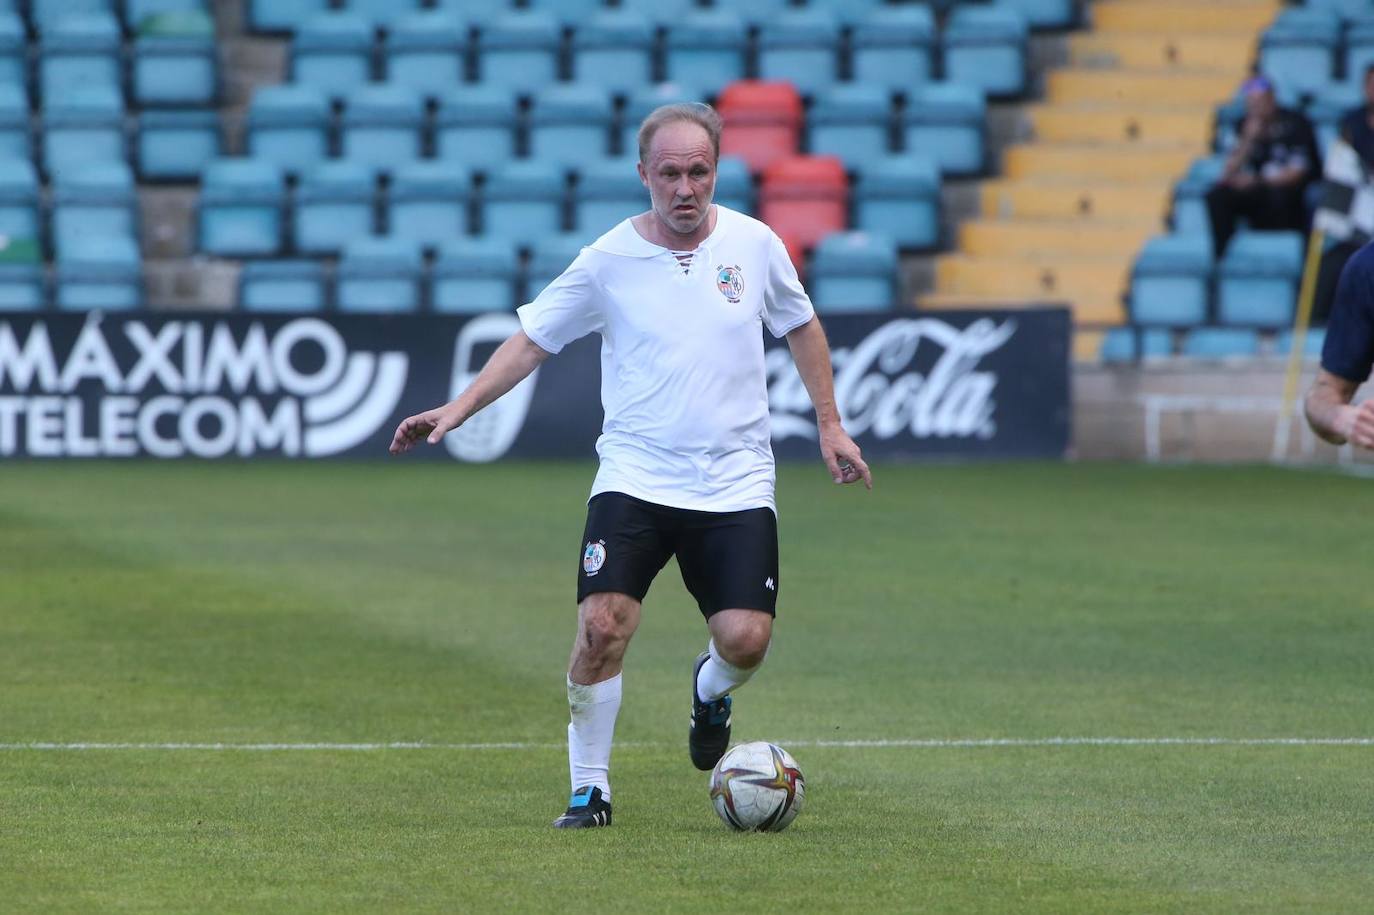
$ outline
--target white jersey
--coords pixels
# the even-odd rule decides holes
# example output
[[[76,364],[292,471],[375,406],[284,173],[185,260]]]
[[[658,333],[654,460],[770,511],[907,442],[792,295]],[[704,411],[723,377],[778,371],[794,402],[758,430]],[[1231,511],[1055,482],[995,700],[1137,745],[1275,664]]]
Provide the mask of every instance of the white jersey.
[[[627,219],[583,250],[567,270],[517,313],[527,337],[551,354],[590,332],[601,334],[603,432],[596,445],[601,464],[591,494],[614,490],[664,506],[718,512],[774,507],[775,468],[771,447],[762,326],[778,338],[809,321],[815,313],[781,240],[762,222],[718,205],[715,230],[696,248],[685,272],[674,253],[643,238]]]

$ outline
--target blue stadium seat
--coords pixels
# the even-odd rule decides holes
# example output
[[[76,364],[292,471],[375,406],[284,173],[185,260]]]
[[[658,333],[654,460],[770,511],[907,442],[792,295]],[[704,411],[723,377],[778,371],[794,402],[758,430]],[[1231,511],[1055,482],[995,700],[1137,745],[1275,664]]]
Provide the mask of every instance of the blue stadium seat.
[[[254,312],[306,312],[324,310],[327,300],[323,263],[317,260],[269,260],[265,261],[251,261],[244,264],[239,276],[239,305],[246,310]]]
[[[27,53],[28,41],[23,23],[18,14],[12,11],[2,11],[0,15],[0,83],[22,87],[27,86]]]
[[[44,114],[44,169],[50,175],[60,174],[64,169],[89,162],[122,161],[127,158],[124,124],[125,115],[122,96],[117,88],[105,84],[66,90],[57,98],[49,99]]]
[[[1023,16],[1032,29],[1064,29],[1073,26],[1077,20],[1077,0],[997,0],[998,5],[1015,10]]]
[[[289,85],[267,86],[256,89],[249,107],[247,122],[247,146],[250,156],[272,162],[289,173],[296,173],[324,160],[329,152],[328,133],[331,118],[330,101],[320,89],[311,86]]]
[[[420,95],[408,87],[382,84],[375,84],[358,88],[347,97],[342,118],[341,145],[343,158],[374,165],[387,172],[398,165],[420,157],[424,122],[424,104]]]
[[[59,308],[70,310],[127,310],[141,307],[143,301],[141,260],[137,243],[133,238],[121,235],[105,237],[83,234],[58,251],[56,266],[56,303]]]
[[[1343,64],[1346,82],[1353,87],[1362,87],[1366,69],[1374,63],[1374,15],[1366,14],[1365,18],[1352,22],[1345,33]]]
[[[1130,308],[1133,322],[1142,325],[1186,326],[1206,323],[1211,286],[1212,256],[1210,237],[1203,233],[1191,235],[1165,235],[1149,239],[1136,259],[1132,271],[1130,291]]]
[[[401,18],[419,12],[422,5],[421,0],[344,0],[343,7],[349,14],[362,17],[377,27],[388,28]]]
[[[353,239],[371,237],[374,231],[376,171],[369,163],[344,160],[323,162],[303,175],[296,190],[293,226],[293,243],[296,251],[315,254],[339,252]]]
[[[559,276],[576,258],[587,243],[595,237],[584,237],[582,233],[560,233],[543,237],[533,244],[525,281],[525,300],[532,300],[551,282]]]
[[[649,196],[637,173],[638,156],[628,156],[618,159],[601,159],[590,162],[581,170],[575,192],[575,223],[580,234],[590,240],[609,230],[623,220],[646,211],[649,207]]]
[[[373,46],[373,29],[366,19],[344,13],[334,13],[312,18],[296,32],[291,49],[292,81],[317,87],[337,99],[370,81],[371,61]]]
[[[745,77],[745,54],[747,46],[747,30],[743,19],[735,12],[723,9],[693,10],[693,11],[668,24],[665,54],[665,74],[668,81],[702,95],[715,95],[723,86]]]
[[[985,150],[984,146],[986,103],[983,93],[975,87],[961,83],[940,82],[914,87],[909,94],[908,103],[902,115],[905,150],[932,157],[939,165],[942,173],[965,175],[979,173],[984,169]]]
[[[74,89],[95,86],[108,86],[117,89],[121,86],[120,54],[122,37],[119,25],[111,13],[61,16],[43,35],[39,68],[42,97],[49,104]]]
[[[932,248],[940,242],[941,182],[939,168],[931,157],[913,154],[906,154],[888,158],[867,166],[860,175],[854,191],[855,213],[855,228],[889,237],[901,248]]]
[[[1220,156],[1196,159],[1190,166],[1186,176],[1175,185],[1171,225],[1175,233],[1188,235],[1201,234],[1210,236],[1210,220],[1205,197],[1224,171],[1225,158]]]
[[[175,18],[175,25],[140,35],[135,43],[132,68],[133,99],[140,105],[208,106],[214,104],[218,94],[217,56],[213,22],[206,13],[190,13]]]
[[[700,8],[695,0],[619,0],[619,6],[624,9],[633,10],[643,15],[665,22],[675,21],[680,17],[690,15]]]
[[[386,79],[390,83],[409,87],[433,98],[463,82],[468,50],[468,29],[466,21],[448,11],[441,10],[411,14],[394,22],[388,34],[386,45]]]
[[[606,0],[526,0],[525,7],[557,17],[562,25],[577,27],[584,21],[604,11],[607,5]]]
[[[413,312],[419,310],[421,299],[422,259],[419,245],[407,239],[383,237],[364,237],[352,241],[345,247],[336,272],[336,297],[339,310],[344,312],[395,313]]]
[[[1104,337],[1100,352],[1100,359],[1106,363],[1119,363],[1133,361],[1137,359],[1153,359],[1166,358],[1172,355],[1173,347],[1170,333],[1167,329],[1157,328],[1139,330],[1128,327],[1112,328]]]
[[[456,161],[475,169],[488,169],[511,160],[515,155],[515,132],[517,121],[517,109],[514,91],[504,88],[479,85],[455,87],[441,97],[436,117],[435,143],[437,156],[442,160]]]
[[[606,10],[578,23],[572,39],[572,76],[576,80],[623,94],[631,91],[651,81],[651,53],[655,35],[647,18],[633,11]]]
[[[1329,11],[1335,14],[1342,20],[1347,22],[1368,15],[1372,12],[1369,0],[1306,0],[1306,6],[1310,8]]]
[[[41,263],[35,262],[18,263],[0,260],[0,311],[40,310],[48,301],[45,288],[44,269]],[[2,239],[0,243],[0,257],[5,257],[5,249],[11,245],[11,239]]]
[[[1305,112],[1313,125],[1317,137],[1319,148],[1324,157],[1329,148],[1331,141],[1338,136],[1340,123],[1345,114],[1354,108],[1364,104],[1364,95],[1361,87],[1352,86],[1347,83],[1333,83],[1319,90]]]
[[[593,85],[555,84],[537,93],[533,98],[529,115],[530,133],[530,154],[534,158],[567,166],[572,166],[603,157],[608,154],[613,107],[610,98],[605,90]]]
[[[1336,52],[1340,39],[1340,20],[1329,11],[1298,8],[1283,10],[1262,37],[1260,45],[1259,64],[1261,71],[1274,80],[1299,92],[1312,92],[1324,87],[1332,78]]]
[[[0,236],[7,240],[13,238],[39,239],[41,233],[39,210],[40,199],[38,178],[32,163],[26,159],[0,159]]]
[[[271,162],[251,159],[219,159],[209,164],[203,173],[198,222],[200,250],[211,255],[234,256],[276,255],[282,246],[282,216],[285,200],[284,180],[281,170]]]
[[[775,20],[778,16],[794,10],[791,0],[751,0],[747,3],[727,4],[710,4],[714,6],[735,6],[751,26],[760,27],[769,22]]]
[[[147,27],[156,28],[160,22],[168,20],[180,20],[185,13],[210,13],[209,0],[123,0],[123,16],[127,31],[137,34]]]
[[[124,162],[89,163],[66,170],[53,184],[53,243],[59,256],[86,237],[105,238],[119,236],[138,238],[137,189],[131,170]]]
[[[813,9],[822,10],[836,17],[843,25],[851,26],[863,20],[874,13],[884,8],[884,0],[811,0],[803,5]]]
[[[924,6],[883,7],[871,12],[854,24],[851,40],[853,77],[856,82],[883,87],[889,91],[903,92],[929,81],[933,67],[934,19],[928,7]]]
[[[1297,232],[1251,232],[1239,232],[1230,242],[1218,268],[1218,319],[1220,324],[1272,327],[1282,327],[1292,322],[1298,281],[1303,267],[1303,237]]]
[[[28,0],[30,17],[36,32],[43,35],[56,27],[59,21],[65,18],[75,16],[79,17],[94,14],[113,14],[115,10],[115,0]]]
[[[433,310],[440,313],[476,313],[492,311],[509,311],[515,307],[517,295],[518,259],[515,244],[488,237],[450,239],[440,245],[432,268],[431,303]]]
[[[482,221],[484,234],[526,246],[542,237],[562,231],[565,180],[562,170],[553,164],[537,160],[516,160],[492,171],[488,176],[483,191]]]
[[[328,11],[331,0],[250,0],[248,12],[248,24],[253,31],[266,32],[292,32],[301,27],[308,21]]]
[[[524,93],[532,92],[558,80],[557,63],[561,36],[558,21],[554,16],[541,10],[507,14],[495,20],[480,30],[478,44],[479,70],[482,82]]]
[[[955,8],[942,33],[946,80],[978,87],[988,95],[1003,96],[1019,95],[1025,90],[1027,73],[1026,58],[1028,37],[1026,20],[1017,11],[998,6],[961,6]]]
[[[638,157],[638,130],[643,120],[654,110],[662,105],[701,101],[697,95],[674,83],[664,83],[656,85],[644,87],[628,96],[621,111],[619,133],[620,155]]]
[[[1304,338],[1303,355],[1304,359],[1320,359],[1326,335],[1325,328],[1309,328]],[[1294,332],[1290,329],[1285,329],[1276,336],[1274,351],[1276,355],[1287,357],[1291,352],[1294,342]]]
[[[896,285],[898,257],[897,245],[888,236],[859,231],[847,231],[828,234],[816,246],[808,274],[808,288],[817,310],[826,313],[884,310],[892,309],[897,302]]]
[[[752,175],[746,161],[741,158],[733,156],[722,156],[718,162],[716,186],[714,201],[738,212],[752,215],[755,210],[755,202],[756,198]]]
[[[1204,359],[1247,358],[1259,355],[1259,334],[1255,329],[1227,327],[1201,327],[1190,330],[1184,337],[1179,354],[1187,357]]]
[[[861,83],[847,83],[834,86],[819,94],[808,112],[806,121],[810,133],[809,147],[812,154],[838,155],[849,171],[860,171],[890,155],[891,107],[888,92],[880,86]]]
[[[10,84],[0,83],[0,158],[9,159],[29,159],[32,155],[32,148],[29,105],[22,84]]]
[[[387,200],[388,234],[432,246],[449,239],[470,233],[469,204],[471,193],[471,178],[466,169],[454,163],[439,161],[425,161],[412,163],[398,167],[392,178]]]
[[[839,24],[832,14],[821,10],[792,8],[762,23],[758,41],[758,66],[760,77],[767,80],[789,80],[802,94],[814,94],[831,86],[837,77],[839,38]]]
[[[435,8],[445,12],[459,14],[468,22],[482,27],[510,12],[511,3],[507,0],[435,0]]]

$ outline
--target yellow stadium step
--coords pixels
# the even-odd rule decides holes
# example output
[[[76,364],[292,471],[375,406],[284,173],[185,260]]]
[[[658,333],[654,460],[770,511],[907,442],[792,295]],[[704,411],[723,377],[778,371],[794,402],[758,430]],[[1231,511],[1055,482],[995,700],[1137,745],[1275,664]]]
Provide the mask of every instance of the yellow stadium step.
[[[1230,98],[1237,90],[1239,77],[1235,74],[1197,71],[1106,70],[1074,67],[1053,71],[1047,75],[1047,100],[1054,103],[1069,104],[1093,103],[1155,105],[1215,105]]]
[[[1238,79],[1247,71],[1255,55],[1256,35],[1254,31],[1241,30],[1234,33],[1188,34],[1179,30],[1142,32],[1090,32],[1072,35],[1069,40],[1070,62],[1077,67],[1102,68],[1111,67],[1148,70],[1160,69],[1226,72]],[[1168,24],[1160,22],[1159,27],[1167,28]]]
[[[1134,254],[1149,237],[1161,231],[1158,220],[1120,222],[1068,220],[979,220],[963,223],[959,228],[960,251],[972,255],[998,255],[1010,257],[1038,256],[1042,257]]]
[[[1036,139],[1050,142],[1071,143],[1166,143],[1192,144],[1201,155],[1208,146],[1212,131],[1213,107],[1209,105],[1182,106],[1163,108],[1123,105],[1082,104],[1078,105],[1037,105],[1028,110]]]
[[[919,297],[915,305],[919,311],[938,311],[999,308],[1012,309],[1023,307],[1063,304],[1069,306],[1075,323],[1123,323],[1126,319],[1124,307],[1118,303],[1090,300],[1077,300],[1062,296],[1052,297],[1040,296],[1021,299],[997,296],[949,293],[936,292]]]
[[[1108,255],[1093,257],[1038,259],[983,258],[960,254],[942,256],[936,262],[936,290],[943,292],[1023,298],[1038,296],[1061,296],[1109,302],[1119,301],[1128,284],[1132,258],[1128,256]]]
[[[1128,184],[1080,179],[1071,176],[1061,179],[992,180],[984,183],[981,190],[982,213],[992,218],[1138,219],[1162,218],[1170,208],[1172,180],[1163,180],[1151,183]]]
[[[1182,175],[1200,152],[1191,146],[1138,144],[1120,148],[1091,144],[1042,144],[1015,145],[1005,152],[1003,173],[1010,178],[1061,178],[1072,176],[1076,179],[1102,179],[1119,183],[1154,184],[1175,180]]]
[[[1092,5],[1091,17],[1094,28],[1100,31],[1158,31],[1162,25],[1181,33],[1250,31],[1252,36],[1274,19],[1281,5],[1277,0],[1103,0]]]

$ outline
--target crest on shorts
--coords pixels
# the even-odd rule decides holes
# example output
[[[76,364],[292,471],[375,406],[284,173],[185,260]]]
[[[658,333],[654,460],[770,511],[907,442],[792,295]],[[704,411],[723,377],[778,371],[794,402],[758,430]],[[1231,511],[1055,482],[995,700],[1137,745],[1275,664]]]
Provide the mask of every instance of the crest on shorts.
[[[582,566],[585,573],[590,576],[598,573],[605,563],[606,557],[606,550],[603,541],[589,541],[585,547],[582,560]]]
[[[717,287],[730,303],[740,303],[744,289],[744,283],[741,269],[736,265],[717,267]]]

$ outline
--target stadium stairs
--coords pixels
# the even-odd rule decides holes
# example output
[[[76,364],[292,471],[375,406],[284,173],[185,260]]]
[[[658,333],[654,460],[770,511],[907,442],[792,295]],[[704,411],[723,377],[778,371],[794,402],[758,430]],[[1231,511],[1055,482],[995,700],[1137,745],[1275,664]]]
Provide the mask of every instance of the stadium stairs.
[[[1232,95],[1250,67],[1259,35],[1281,7],[1276,0],[1100,0],[1089,7],[1090,28],[1056,39],[1058,63],[1043,74],[1043,99],[1021,107],[1021,140],[1003,150],[1000,175],[981,184],[977,213],[956,228],[957,251],[934,258],[933,290],[917,297],[921,309],[953,308],[1012,302],[1070,302],[1076,323],[1075,358],[1096,359],[1104,327],[1123,323],[1132,260],[1146,239],[1159,232],[1169,209],[1172,184],[1194,158],[1209,152],[1215,103]]]

